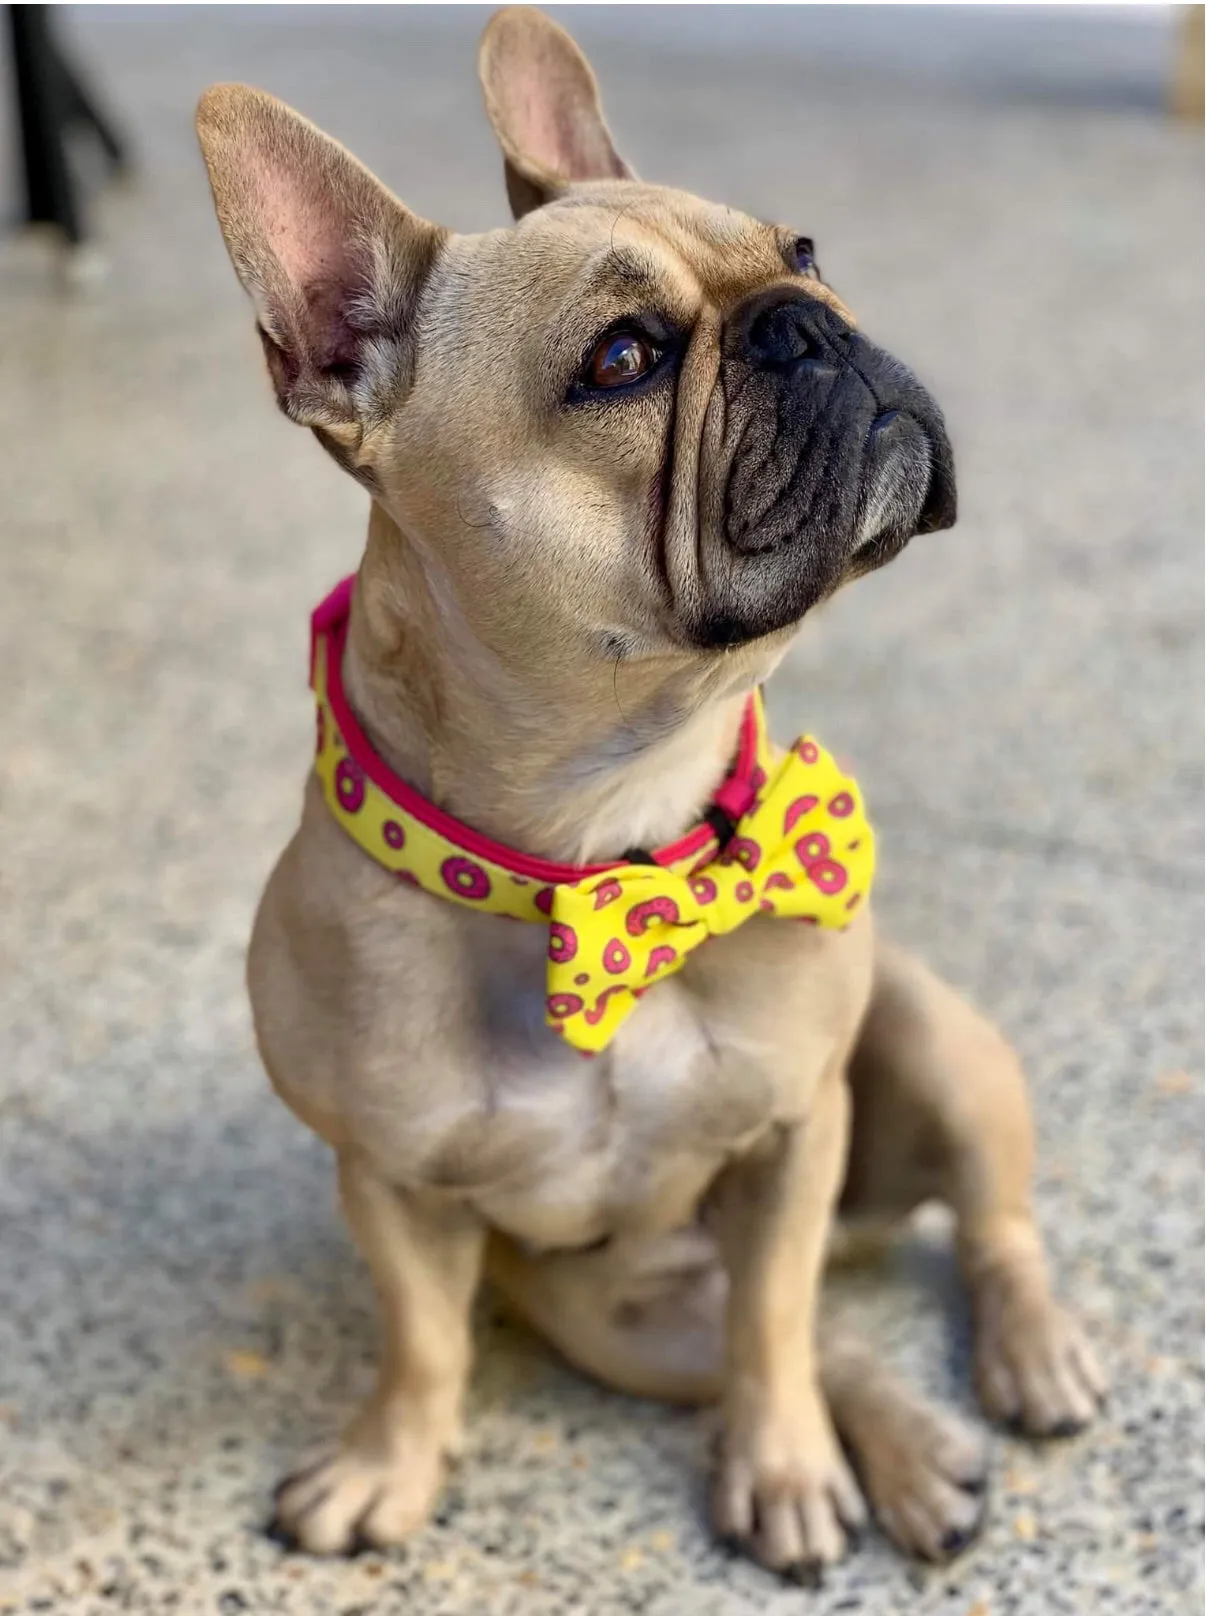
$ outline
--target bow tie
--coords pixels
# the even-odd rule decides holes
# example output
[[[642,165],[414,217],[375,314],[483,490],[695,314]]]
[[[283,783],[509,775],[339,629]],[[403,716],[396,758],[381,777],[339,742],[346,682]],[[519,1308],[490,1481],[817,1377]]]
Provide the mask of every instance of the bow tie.
[[[832,756],[806,736],[784,757],[718,856],[686,876],[655,864],[625,864],[553,890],[548,954],[546,1016],[549,1024],[576,1048],[591,1055],[605,1048],[649,987],[681,969],[692,952],[712,936],[724,935],[761,916],[844,930],[870,890],[874,866],[874,835],[866,818],[856,781],[843,775]]]

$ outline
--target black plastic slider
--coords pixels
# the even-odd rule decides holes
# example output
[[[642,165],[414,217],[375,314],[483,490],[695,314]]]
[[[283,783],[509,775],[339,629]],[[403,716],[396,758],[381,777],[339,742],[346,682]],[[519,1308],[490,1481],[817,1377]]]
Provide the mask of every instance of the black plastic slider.
[[[718,804],[711,804],[703,816],[715,833],[719,844],[718,851],[723,851],[734,836],[737,827],[736,822]]]

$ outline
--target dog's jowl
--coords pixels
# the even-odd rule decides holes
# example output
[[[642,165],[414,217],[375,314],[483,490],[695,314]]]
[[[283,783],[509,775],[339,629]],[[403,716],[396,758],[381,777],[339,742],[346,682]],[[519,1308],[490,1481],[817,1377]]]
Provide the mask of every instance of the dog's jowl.
[[[313,1553],[397,1542],[422,1525],[436,1503],[470,1368],[471,1301],[484,1276],[582,1369],[636,1394],[723,1405],[724,1429],[712,1491],[715,1527],[771,1569],[794,1575],[839,1558],[869,1508],[903,1549],[933,1559],[956,1553],[980,1523],[985,1468],[981,1439],[907,1390],[867,1347],[817,1319],[825,1248],[842,1213],[897,1219],[931,1197],[949,1203],[974,1310],[977,1387],[987,1412],[1040,1435],[1076,1429],[1093,1415],[1103,1383],[1077,1328],[1053,1301],[1030,1205],[1031,1135],[1023,1077],[1001,1037],[922,966],[875,935],[871,906],[876,837],[858,786],[811,735],[779,748],[768,735],[759,689],[819,602],[955,517],[954,461],[940,410],[916,376],[864,334],[821,274],[799,220],[775,225],[637,178],[612,144],[591,70],[569,37],[537,12],[516,8],[492,19],[478,65],[516,219],[513,228],[460,236],[414,215],[338,144],[261,90],[219,85],[203,97],[197,123],[223,235],[251,301],[278,400],[366,489],[371,510],[363,563],[314,613],[311,644],[318,741],[298,829],[271,877],[254,926],[248,976],[260,1052],[279,1095],[334,1150],[344,1207],[380,1298],[384,1341],[377,1389],[340,1438],[303,1461],[277,1492],[277,1528]]]

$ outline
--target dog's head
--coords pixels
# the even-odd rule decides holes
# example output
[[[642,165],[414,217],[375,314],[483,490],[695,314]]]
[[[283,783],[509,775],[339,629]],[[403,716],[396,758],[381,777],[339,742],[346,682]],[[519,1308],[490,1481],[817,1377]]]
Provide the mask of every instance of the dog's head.
[[[636,178],[613,148],[590,67],[567,35],[538,12],[518,7],[493,17],[478,60],[488,111],[503,148],[515,228],[459,237],[411,214],[341,147],[267,94],[219,85],[202,99],[197,122],[222,227],[236,270],[253,300],[278,400],[364,484],[419,556],[435,597],[508,665],[530,663],[559,678],[593,660],[710,659],[737,646],[751,677],[760,676],[808,611],[847,581],[892,559],[914,535],[951,525],[956,510],[951,451],[938,407],[908,369],[857,331],[851,315],[820,277],[810,243],[796,232]]]

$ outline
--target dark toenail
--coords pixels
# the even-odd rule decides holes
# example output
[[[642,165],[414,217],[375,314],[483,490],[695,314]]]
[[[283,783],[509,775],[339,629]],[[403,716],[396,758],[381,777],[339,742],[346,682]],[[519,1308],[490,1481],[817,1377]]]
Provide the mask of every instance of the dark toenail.
[[[860,1524],[849,1524],[843,1523],[844,1530],[848,1547],[853,1551],[857,1551],[864,1543],[867,1528]]]
[[[1044,1430],[1043,1434],[1052,1439],[1067,1439],[1079,1434],[1086,1428],[1087,1422],[1070,1417],[1058,1421]]]
[[[979,1472],[968,1477],[959,1479],[958,1484],[962,1490],[974,1496],[980,1496],[986,1492],[988,1484],[988,1477],[987,1472]]]
[[[953,1559],[964,1551],[974,1539],[975,1534],[974,1530],[951,1529],[943,1537],[940,1545],[943,1556],[948,1559]]]
[[[813,1591],[820,1591],[824,1585],[824,1568],[822,1562],[814,1559],[790,1563],[781,1573],[785,1580]]]
[[[385,1487],[377,1487],[359,1513],[351,1527],[349,1545],[345,1552],[345,1558],[352,1559],[377,1547],[370,1540],[366,1534],[365,1527],[372,1513],[384,1495]]]
[[[267,1540],[287,1550],[295,1548],[296,1544],[292,1536],[275,1515],[264,1528],[264,1535]]]
[[[742,1557],[745,1552],[743,1541],[739,1534],[735,1531],[720,1534],[717,1540],[718,1546],[723,1552],[732,1557]]]

